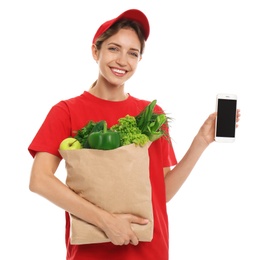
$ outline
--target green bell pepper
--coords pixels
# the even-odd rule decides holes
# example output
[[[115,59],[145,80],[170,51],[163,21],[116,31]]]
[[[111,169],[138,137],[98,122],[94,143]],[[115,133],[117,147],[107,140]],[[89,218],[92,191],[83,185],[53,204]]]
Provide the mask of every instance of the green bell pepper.
[[[88,137],[88,141],[89,145],[92,149],[109,150],[117,148],[120,146],[120,135],[118,132],[109,130],[107,128],[107,124],[105,120],[104,122],[104,127],[102,131],[95,132],[91,133]]]

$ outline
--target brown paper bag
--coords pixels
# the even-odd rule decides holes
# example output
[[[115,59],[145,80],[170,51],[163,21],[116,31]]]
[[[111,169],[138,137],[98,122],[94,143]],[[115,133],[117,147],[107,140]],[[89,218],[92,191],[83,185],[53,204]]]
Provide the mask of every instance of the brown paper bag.
[[[68,187],[87,200],[111,213],[131,213],[148,219],[149,223],[145,225],[132,224],[132,228],[137,235],[140,241],[151,241],[153,236],[153,216],[151,198],[151,188],[149,174],[149,159],[148,152],[149,144],[143,147],[135,146],[134,144],[123,146],[113,150],[100,150],[90,149],[68,150],[59,150],[65,161],[67,173],[66,183]],[[71,244],[83,244],[109,242],[109,240],[103,232],[98,228],[76,217],[71,214]]]

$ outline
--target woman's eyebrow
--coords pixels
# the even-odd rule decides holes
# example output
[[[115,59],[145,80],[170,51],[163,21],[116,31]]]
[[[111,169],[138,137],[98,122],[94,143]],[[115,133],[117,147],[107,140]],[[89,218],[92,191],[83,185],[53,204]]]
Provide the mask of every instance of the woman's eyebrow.
[[[106,45],[111,45],[112,44],[117,46],[118,47],[123,47],[119,44],[114,42],[110,42]],[[131,48],[129,49],[135,51],[140,52],[140,50],[135,48]]]

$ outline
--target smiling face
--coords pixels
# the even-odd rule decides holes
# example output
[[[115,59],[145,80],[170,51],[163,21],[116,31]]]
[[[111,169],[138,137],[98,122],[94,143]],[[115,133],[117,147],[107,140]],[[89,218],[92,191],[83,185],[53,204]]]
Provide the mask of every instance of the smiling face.
[[[134,73],[141,58],[141,44],[139,39],[136,33],[133,29],[129,28],[122,28],[115,34],[104,41],[101,46],[99,51],[94,44],[92,48],[94,58],[97,62],[99,66],[99,76],[98,80],[111,85],[115,85],[120,86],[124,84]]]

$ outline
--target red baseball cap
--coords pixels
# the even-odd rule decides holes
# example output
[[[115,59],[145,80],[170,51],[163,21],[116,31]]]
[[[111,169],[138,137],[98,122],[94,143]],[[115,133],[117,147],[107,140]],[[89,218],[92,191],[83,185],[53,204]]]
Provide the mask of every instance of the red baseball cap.
[[[107,30],[115,23],[121,19],[125,18],[128,19],[133,20],[137,22],[142,26],[144,33],[145,40],[147,40],[150,32],[150,29],[149,22],[145,14],[139,10],[137,9],[129,9],[121,14],[117,17],[111,20],[107,21],[101,25],[94,36],[93,41],[94,44],[95,42],[100,35],[101,35]]]

